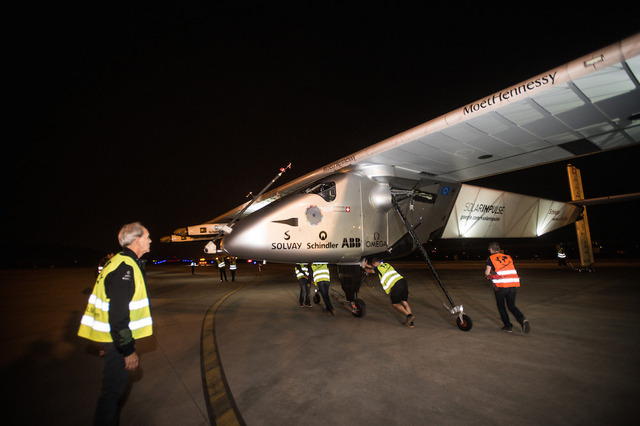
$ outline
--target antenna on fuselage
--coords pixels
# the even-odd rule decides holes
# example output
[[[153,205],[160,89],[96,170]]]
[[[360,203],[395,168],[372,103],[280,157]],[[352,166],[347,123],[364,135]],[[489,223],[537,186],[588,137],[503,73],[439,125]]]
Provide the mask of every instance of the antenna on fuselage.
[[[235,223],[251,205],[263,195],[280,177],[284,174],[287,169],[291,169],[291,162],[285,167],[281,168],[278,174],[254,197],[252,191],[246,196],[253,196],[250,202],[233,218],[231,222],[223,227],[222,231],[226,234],[232,233],[232,228]]]

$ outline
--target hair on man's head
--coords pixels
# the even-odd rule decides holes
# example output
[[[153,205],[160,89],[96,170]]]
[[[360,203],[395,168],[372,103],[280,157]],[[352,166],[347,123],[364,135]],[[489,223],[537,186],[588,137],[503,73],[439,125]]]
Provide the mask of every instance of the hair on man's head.
[[[118,235],[118,240],[121,247],[125,248],[134,242],[136,238],[141,237],[144,233],[144,226],[138,222],[127,224],[122,227]]]

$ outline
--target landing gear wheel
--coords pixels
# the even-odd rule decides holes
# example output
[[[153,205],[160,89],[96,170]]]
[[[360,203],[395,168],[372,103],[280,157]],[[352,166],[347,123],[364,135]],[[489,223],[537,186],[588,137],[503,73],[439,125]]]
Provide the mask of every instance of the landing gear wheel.
[[[355,317],[360,318],[366,315],[366,306],[365,302],[361,299],[356,299],[354,303],[355,306],[355,310],[351,312]]]
[[[459,315],[456,319],[456,322],[459,329],[463,331],[469,331],[472,327],[472,320],[467,315],[463,314],[462,316],[462,320],[461,320]]]

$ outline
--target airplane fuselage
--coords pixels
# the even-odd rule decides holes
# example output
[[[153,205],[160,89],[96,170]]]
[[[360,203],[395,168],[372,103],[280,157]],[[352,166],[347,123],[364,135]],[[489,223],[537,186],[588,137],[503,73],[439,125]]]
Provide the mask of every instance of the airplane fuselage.
[[[392,189],[389,183],[377,181],[361,173],[351,171],[332,175],[314,183],[300,192],[283,197],[235,224],[232,232],[225,236],[222,247],[228,253],[241,258],[256,258],[273,262],[322,262],[346,264],[359,263],[363,257],[390,251],[397,256],[407,254],[414,247],[394,247],[408,231],[391,204]],[[398,198],[410,223],[417,228],[422,238],[443,227],[453,204],[457,188],[432,182],[420,188],[422,194],[428,193],[430,197],[428,201],[401,194]]]

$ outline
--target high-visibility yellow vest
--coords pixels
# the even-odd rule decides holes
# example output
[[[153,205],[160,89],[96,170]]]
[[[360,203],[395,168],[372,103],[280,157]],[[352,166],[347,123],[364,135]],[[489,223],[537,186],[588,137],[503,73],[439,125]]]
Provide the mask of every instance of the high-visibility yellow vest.
[[[317,286],[317,282],[330,282],[330,272],[327,263],[314,263],[311,265],[313,274],[313,279]]]
[[[513,263],[512,258],[508,255],[497,253],[490,256],[491,261],[495,269],[496,274],[494,276],[491,280],[496,287],[504,288],[515,287],[520,287],[520,280]]]
[[[236,270],[237,268],[237,258],[233,257],[230,257],[229,260],[229,269],[232,270]]]
[[[390,290],[394,286],[396,282],[403,278],[390,264],[386,263],[380,263],[377,268],[381,284],[386,293],[389,294]]]
[[[149,302],[143,274],[135,260],[125,254],[119,253],[107,263],[97,279],[79,328],[78,335],[96,342],[113,342],[110,332],[109,313],[110,299],[106,296],[105,280],[108,275],[119,267],[123,262],[132,267],[134,274],[135,291],[129,304],[130,318],[129,328],[134,339],[139,339],[153,334]]]
[[[295,268],[296,277],[297,279],[306,278],[308,277],[308,269],[307,264],[297,264]]]
[[[219,268],[223,268],[225,267],[225,263],[224,258],[216,258],[217,262]]]

